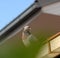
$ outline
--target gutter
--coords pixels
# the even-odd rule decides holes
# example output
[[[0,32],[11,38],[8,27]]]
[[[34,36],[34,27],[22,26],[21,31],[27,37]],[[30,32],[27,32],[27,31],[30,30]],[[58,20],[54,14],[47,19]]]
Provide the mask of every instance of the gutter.
[[[33,4],[26,10],[20,15],[13,20],[15,21],[13,21],[7,25],[4,29],[1,30],[0,35],[0,41],[4,40],[5,38],[5,37],[9,36],[13,31],[14,33],[14,29],[15,30],[19,27],[23,25],[26,21],[30,20],[30,18],[34,16],[37,12],[41,10],[41,7],[36,7],[36,4],[35,3]]]

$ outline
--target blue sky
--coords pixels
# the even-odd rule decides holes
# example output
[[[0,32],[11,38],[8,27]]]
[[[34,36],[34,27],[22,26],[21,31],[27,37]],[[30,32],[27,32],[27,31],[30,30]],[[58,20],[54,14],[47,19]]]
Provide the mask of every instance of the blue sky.
[[[4,27],[16,17],[26,9],[35,1],[33,0],[0,0],[0,30]]]

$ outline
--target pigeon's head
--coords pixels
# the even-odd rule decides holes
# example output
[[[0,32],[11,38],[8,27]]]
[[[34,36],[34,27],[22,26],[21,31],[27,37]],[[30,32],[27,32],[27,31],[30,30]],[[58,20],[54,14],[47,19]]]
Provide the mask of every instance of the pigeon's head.
[[[24,31],[30,31],[31,30],[30,26],[25,26],[24,29]]]

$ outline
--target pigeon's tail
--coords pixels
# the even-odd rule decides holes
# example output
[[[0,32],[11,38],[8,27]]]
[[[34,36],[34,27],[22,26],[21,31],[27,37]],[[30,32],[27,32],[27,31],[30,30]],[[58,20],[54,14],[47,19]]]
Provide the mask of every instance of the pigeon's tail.
[[[33,35],[32,34],[27,37],[29,40],[30,41],[36,41],[38,39]]]
[[[24,39],[23,42],[25,46],[28,46],[34,42],[37,41],[37,38],[33,35],[32,34],[28,36],[27,39]]]

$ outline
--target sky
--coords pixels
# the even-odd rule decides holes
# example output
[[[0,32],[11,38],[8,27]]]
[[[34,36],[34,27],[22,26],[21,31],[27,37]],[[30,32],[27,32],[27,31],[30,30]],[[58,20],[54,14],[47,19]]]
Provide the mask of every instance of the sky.
[[[0,0],[0,31],[2,29],[8,24],[15,18],[25,10],[32,4],[33,4],[34,0]]]

